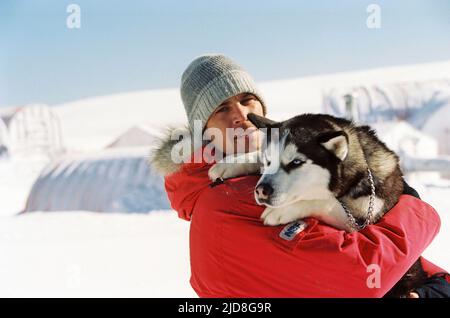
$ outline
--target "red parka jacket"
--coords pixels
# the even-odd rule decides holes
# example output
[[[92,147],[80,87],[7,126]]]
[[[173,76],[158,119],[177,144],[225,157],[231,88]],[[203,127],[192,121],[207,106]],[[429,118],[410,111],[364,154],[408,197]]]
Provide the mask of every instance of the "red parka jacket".
[[[263,225],[260,216],[265,208],[255,203],[253,191],[259,176],[246,176],[229,179],[211,188],[207,173],[211,165],[204,163],[183,164],[178,171],[165,176],[165,187],[173,209],[177,211],[180,218],[191,221],[190,234],[191,285],[200,297],[382,297],[402,276],[417,259],[439,231],[440,219],[435,210],[426,203],[410,195],[402,195],[397,205],[376,223],[359,232],[349,233],[331,227],[312,218],[304,220],[306,228],[295,229],[287,237],[279,234],[291,230],[285,225],[273,227]],[[443,270],[422,258],[423,265],[430,275]]]

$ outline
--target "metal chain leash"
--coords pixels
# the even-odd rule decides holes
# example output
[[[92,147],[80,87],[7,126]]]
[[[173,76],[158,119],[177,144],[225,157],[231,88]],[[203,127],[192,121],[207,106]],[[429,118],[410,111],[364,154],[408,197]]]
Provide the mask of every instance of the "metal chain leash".
[[[371,189],[371,193],[369,197],[369,204],[366,218],[364,223],[360,225],[356,220],[345,204],[340,200],[339,200],[348,218],[351,225],[358,230],[362,230],[363,229],[368,225],[370,224],[372,217],[374,208],[375,192],[375,187],[372,173],[370,169],[370,168],[367,169],[368,173],[368,178],[370,185]]]

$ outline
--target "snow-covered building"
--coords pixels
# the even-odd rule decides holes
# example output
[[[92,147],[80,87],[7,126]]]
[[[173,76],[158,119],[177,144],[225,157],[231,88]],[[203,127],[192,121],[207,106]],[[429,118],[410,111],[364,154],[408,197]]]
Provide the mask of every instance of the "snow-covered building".
[[[7,156],[8,154],[9,136],[7,127],[2,119],[0,117],[0,158]]]
[[[413,157],[432,158],[438,156],[438,143],[434,138],[415,128],[410,124],[404,121],[400,121],[396,122],[387,122],[372,124],[371,127],[375,129],[379,138],[386,143],[389,148],[399,154],[405,154]]]
[[[438,150],[439,155],[450,155],[450,102],[445,105],[435,112],[428,117],[422,128],[423,131],[437,140],[439,145]]]
[[[63,152],[63,147],[60,124],[58,117],[52,111],[48,106],[40,104],[36,104],[14,109],[7,113],[3,113],[2,117],[6,125],[8,132],[8,147],[11,155],[28,156],[36,154],[42,155],[43,154],[52,157]]]
[[[372,124],[371,127],[375,129],[379,138],[392,150],[398,154],[400,158],[400,164],[403,172],[407,174],[410,179],[428,182],[432,180],[436,180],[440,178],[440,173],[433,170],[432,164],[438,167],[435,162],[429,160],[438,157],[438,143],[435,139],[431,137],[404,121],[397,122],[388,122]]]
[[[340,117],[351,117],[357,121],[365,123],[371,123],[396,120],[406,120],[415,127],[421,129],[423,125],[431,115],[443,107],[450,104],[450,80],[447,79],[418,82],[408,82],[377,84],[360,86],[337,88],[329,89],[323,96],[323,110],[327,113]]]
[[[138,212],[143,213],[151,211],[170,208],[164,188],[164,183],[162,177],[152,171],[147,162],[149,151],[148,147],[136,147],[132,148],[114,148],[95,153],[90,153],[74,155],[65,155],[47,165],[35,182],[28,197],[25,211],[57,211],[80,210],[107,212]]]
[[[129,147],[149,146],[153,144],[155,140],[155,136],[157,135],[157,131],[153,128],[148,125],[137,125],[129,129],[110,144],[106,148]]]

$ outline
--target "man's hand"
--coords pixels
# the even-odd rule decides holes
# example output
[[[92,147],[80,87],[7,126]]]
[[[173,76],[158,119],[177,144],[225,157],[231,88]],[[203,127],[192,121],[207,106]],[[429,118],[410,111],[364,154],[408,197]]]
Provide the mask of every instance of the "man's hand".
[[[347,216],[339,201],[334,198],[330,199],[318,200],[300,200],[288,205],[280,207],[267,207],[262,214],[261,217],[265,225],[275,226],[289,223],[293,221],[309,217],[314,217],[338,229],[347,231],[351,233],[354,229],[349,225]]]
[[[219,178],[225,179],[239,176],[253,174],[261,171],[261,165],[258,161],[258,155],[256,151],[251,153],[242,154],[236,155],[231,155],[226,157],[212,166],[209,170],[208,173],[209,178],[213,181]]]

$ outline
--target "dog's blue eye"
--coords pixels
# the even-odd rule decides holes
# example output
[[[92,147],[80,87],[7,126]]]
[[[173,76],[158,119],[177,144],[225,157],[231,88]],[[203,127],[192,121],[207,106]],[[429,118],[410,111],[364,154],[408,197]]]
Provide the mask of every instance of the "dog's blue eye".
[[[294,159],[288,164],[284,166],[284,169],[288,172],[292,170],[300,167],[306,162],[300,159]]]

